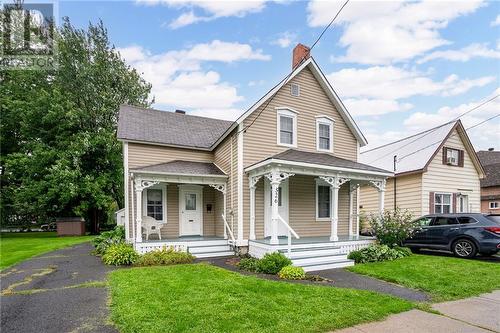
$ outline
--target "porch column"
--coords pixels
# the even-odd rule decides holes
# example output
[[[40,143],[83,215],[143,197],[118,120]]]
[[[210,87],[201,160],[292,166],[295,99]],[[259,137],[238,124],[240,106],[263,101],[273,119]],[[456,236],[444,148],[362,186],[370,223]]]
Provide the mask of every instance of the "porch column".
[[[252,177],[249,177],[250,200],[250,233],[249,238],[250,240],[254,240],[256,239],[255,230],[255,195],[256,185],[260,179],[262,177],[260,176],[256,176]]]
[[[270,244],[279,244],[278,235],[279,211],[279,187],[281,182],[289,177],[295,175],[274,170],[271,173],[264,175],[270,180],[271,186],[272,210],[271,223],[272,228],[271,235]]]
[[[349,189],[349,229],[348,234],[350,237],[353,236],[353,202],[354,200],[353,199],[354,189],[352,184],[350,184]]]
[[[136,205],[136,242],[142,242],[142,194],[143,190],[159,183],[158,181],[149,181],[143,180],[139,178],[135,180]]]
[[[384,211],[384,201],[385,195],[386,179],[381,179],[383,180],[370,181],[371,184],[376,188],[377,188],[379,197],[379,213],[382,215]]]
[[[222,184],[209,184],[209,186],[215,189],[223,194],[223,218],[227,221],[226,211],[227,207],[226,199],[227,185],[226,183]],[[224,226],[223,224],[224,239],[228,239],[226,224],[223,219]]]
[[[355,234],[358,238],[359,237],[360,221],[360,213],[359,206],[360,208],[359,202],[360,202],[359,198],[360,188],[359,184],[356,188],[356,229]]]
[[[340,186],[349,181],[350,179],[337,176],[321,176],[320,178],[322,179],[330,185],[331,200],[330,204],[331,204],[330,214],[331,220],[331,230],[330,241],[338,241],[338,206],[339,192]]]

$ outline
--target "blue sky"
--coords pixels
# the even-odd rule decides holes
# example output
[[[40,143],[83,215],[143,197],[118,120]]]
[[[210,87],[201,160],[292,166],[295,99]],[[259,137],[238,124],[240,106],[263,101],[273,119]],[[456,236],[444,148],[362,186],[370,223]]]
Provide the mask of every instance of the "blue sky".
[[[311,53],[345,103],[373,147],[448,121],[485,100],[499,94],[500,56],[500,2],[463,1],[449,2],[369,2],[351,1]],[[167,110],[184,109],[190,113],[233,120],[291,70],[291,51],[298,41],[310,46],[343,3],[339,1],[254,1],[250,2],[208,1],[153,1],[113,1],[105,2],[59,1],[59,15],[68,16],[75,26],[84,27],[101,18],[108,29],[110,38],[127,62],[139,70],[148,81],[152,82],[156,108]],[[500,117],[470,131],[469,135],[477,149],[500,148]],[[463,118],[465,127],[471,126],[500,112],[500,97]]]

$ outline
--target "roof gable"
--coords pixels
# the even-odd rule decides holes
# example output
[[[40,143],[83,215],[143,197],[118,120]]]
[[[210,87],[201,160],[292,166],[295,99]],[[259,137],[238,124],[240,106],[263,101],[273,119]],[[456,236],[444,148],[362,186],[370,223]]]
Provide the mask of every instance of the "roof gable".
[[[388,144],[369,150],[365,151],[360,154],[360,161],[364,163],[384,169],[393,170],[394,156],[397,156],[397,164],[396,175],[417,172],[424,172],[452,134],[456,130],[480,177],[483,177],[484,171],[482,167],[466,132],[460,120],[444,124]]]
[[[285,85],[289,82],[306,68],[309,68],[321,87],[337,110],[348,127],[359,142],[362,147],[368,143],[364,136],[345,106],[340,99],[313,58],[314,57],[310,57],[299,66],[287,77],[281,81],[270,90],[261,98],[255,103],[243,114],[237,119],[234,125],[229,128],[223,136],[217,140],[217,144],[223,140],[227,134],[228,134],[239,125],[244,123],[242,122],[256,111],[271,98]]]

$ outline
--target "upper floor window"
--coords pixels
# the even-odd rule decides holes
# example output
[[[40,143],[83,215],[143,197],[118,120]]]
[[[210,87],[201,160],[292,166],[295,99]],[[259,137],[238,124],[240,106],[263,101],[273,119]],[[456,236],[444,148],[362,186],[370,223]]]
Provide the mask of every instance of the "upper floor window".
[[[332,119],[328,117],[318,117],[316,120],[316,136],[317,150],[320,151],[333,152],[333,125],[334,123]]]
[[[300,96],[300,88],[299,84],[291,84],[290,88],[291,90],[291,94],[292,96],[296,96],[296,97]]]
[[[454,166],[458,166],[463,167],[463,161],[464,151],[462,150],[457,149],[453,148],[445,147],[443,149],[443,164]]]
[[[297,113],[289,109],[278,109],[277,116],[277,144],[292,147],[297,147]]]
[[[499,209],[500,207],[500,202],[489,202],[489,209]]]

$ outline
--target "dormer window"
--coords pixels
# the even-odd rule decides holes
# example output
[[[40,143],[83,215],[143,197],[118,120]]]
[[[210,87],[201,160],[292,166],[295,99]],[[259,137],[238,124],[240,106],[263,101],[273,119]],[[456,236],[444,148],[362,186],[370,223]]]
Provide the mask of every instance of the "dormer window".
[[[278,108],[277,113],[277,144],[279,145],[291,147],[297,147],[297,113],[291,109],[285,108]]]
[[[327,152],[333,152],[333,127],[334,121],[329,117],[321,116],[316,118],[316,140],[317,150]]]

